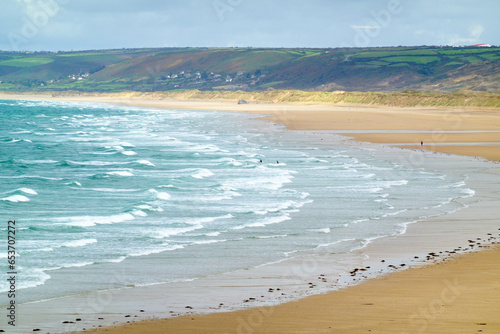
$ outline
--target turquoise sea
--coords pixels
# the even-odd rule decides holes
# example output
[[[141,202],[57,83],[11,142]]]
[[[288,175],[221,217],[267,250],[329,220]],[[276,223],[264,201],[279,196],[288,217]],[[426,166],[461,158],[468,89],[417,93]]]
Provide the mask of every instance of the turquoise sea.
[[[465,183],[466,176],[446,174],[379,158],[368,148],[326,143],[313,148],[301,133],[287,131],[247,114],[205,111],[149,109],[89,103],[15,100],[0,100],[0,202],[2,242],[7,243],[7,221],[15,220],[19,302],[36,301],[105,288],[114,267],[129,260],[149,259],[146,265],[129,267],[123,286],[140,286],[187,280],[254,267],[309,253],[333,252],[339,254],[363,247],[376,238],[403,233],[409,223],[459,209],[461,205],[455,200],[474,195]],[[51,277],[63,271],[68,272],[67,284],[51,284]],[[2,274],[8,272],[7,253],[3,252],[0,268]],[[9,289],[3,278],[0,282],[1,294]]]

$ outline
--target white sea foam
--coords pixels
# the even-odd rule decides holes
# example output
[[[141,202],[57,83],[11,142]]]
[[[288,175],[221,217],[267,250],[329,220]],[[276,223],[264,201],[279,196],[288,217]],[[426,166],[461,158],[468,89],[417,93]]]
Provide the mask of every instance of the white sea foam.
[[[23,271],[23,280],[20,280],[19,283],[18,289],[23,289],[32,288],[43,285],[45,282],[51,278],[52,277],[43,271],[44,270],[38,269],[28,269],[30,270]]]
[[[367,218],[365,218],[361,219],[355,220],[351,222],[348,224],[345,224],[345,226],[348,226],[350,224],[356,224],[362,223],[371,220]]]
[[[153,207],[150,205],[142,204],[144,205],[140,205],[136,206],[137,209],[149,211],[154,212],[163,212],[164,210],[163,208],[159,207]]]
[[[19,130],[21,131],[15,131],[9,133],[11,134],[29,134],[33,132],[29,130]]]
[[[138,160],[137,163],[148,166],[153,167],[155,167],[155,165],[149,161],[147,160]]]
[[[77,240],[66,242],[61,245],[64,247],[69,247],[71,248],[82,247],[99,242],[95,239],[80,239],[82,240]]]
[[[115,258],[117,259],[108,260],[108,262],[113,263],[120,263],[127,259],[127,257],[125,256],[121,256],[123,257]]]
[[[155,195],[157,199],[164,200],[169,200],[171,199],[171,195],[165,192],[158,192],[158,191],[154,189],[150,189],[149,192]]]
[[[143,250],[132,252],[134,253],[129,254],[129,256],[135,257],[144,256],[161,253],[161,252],[178,250],[182,249],[186,246],[180,245],[173,245],[171,246],[164,246],[160,248]]]
[[[99,192],[116,193],[129,193],[136,192],[139,190],[135,189],[127,189],[109,188],[86,188],[83,190],[87,190]]]
[[[323,229],[317,229],[312,231],[315,232],[328,234],[331,233],[331,229],[329,228],[321,228]]]
[[[127,164],[125,163],[116,162],[100,161],[74,161],[68,160],[67,162],[72,165],[89,166],[103,166],[118,165]]]
[[[84,216],[70,217],[56,218],[53,220],[60,222],[56,225],[62,225],[84,227],[90,227],[98,225],[114,224],[129,221],[136,219],[132,214],[126,213],[122,214],[115,215],[109,216]]]
[[[177,188],[173,185],[161,185],[159,186],[157,187],[159,188]]]
[[[72,181],[74,182],[65,183],[66,185],[71,186],[76,186],[81,187],[82,185],[81,183],[77,181]]]
[[[107,172],[106,174],[115,176],[119,176],[128,177],[133,176],[133,173],[132,173],[128,171],[115,171],[111,172]]]
[[[147,217],[148,215],[148,214],[141,210],[133,210],[132,213],[134,216],[143,217]]]
[[[28,160],[20,159],[19,161],[24,164],[31,164],[35,165],[42,164],[51,164],[58,163],[58,161],[49,159],[47,160]]]
[[[358,240],[354,239],[346,238],[348,239],[343,239],[327,243],[321,244],[319,244],[316,248],[316,249],[333,246],[338,244],[350,242],[356,241]]]
[[[171,237],[171,236],[180,235],[197,230],[205,228],[206,225],[214,222],[218,220],[221,220],[234,218],[234,216],[228,213],[227,215],[215,217],[208,217],[185,219],[183,223],[190,226],[182,227],[174,227],[162,228],[157,230],[153,232],[152,237],[154,238],[161,239]],[[210,236],[217,236],[221,233],[217,232],[206,233],[207,237],[210,233]]]
[[[291,208],[295,208],[298,203],[295,201],[287,201],[280,203],[276,206],[273,208],[272,208],[265,210],[269,213],[273,213],[281,211],[287,209]]]
[[[24,193],[33,195],[37,195],[37,192],[36,191],[29,188],[19,188],[18,190]]]
[[[54,251],[54,248],[48,247],[44,248],[36,249],[28,251],[29,252],[50,252]]]
[[[255,238],[260,239],[269,239],[284,238],[289,236],[285,234],[286,235],[279,235],[263,236],[258,236]]]
[[[231,214],[227,214],[227,215],[215,217],[214,217],[193,218],[185,220],[185,223],[193,225],[201,225],[214,222],[218,220],[231,219],[235,217]]]
[[[240,230],[248,228],[260,227],[264,227],[268,225],[275,224],[277,224],[291,219],[291,217],[288,214],[284,215],[275,217],[271,217],[263,219],[255,223],[248,224],[235,227],[231,228],[234,230]]]
[[[462,192],[465,196],[466,197],[471,197],[475,195],[476,193],[476,191],[472,189],[468,188],[467,189],[463,189]]]
[[[275,213],[286,210],[288,212],[290,212],[294,210],[302,207],[305,205],[313,202],[312,200],[300,202],[289,200],[290,201],[285,201],[281,203],[278,203],[273,207],[257,210],[252,211],[253,214],[260,215],[265,215],[271,213]]]
[[[202,179],[213,176],[214,175],[213,172],[208,169],[199,169],[199,170],[191,175],[194,178],[198,179]]]
[[[220,162],[230,166],[238,167],[243,165],[244,164],[232,158],[222,158],[217,161],[221,161]]]
[[[177,235],[183,234],[197,230],[201,229],[204,227],[201,225],[193,225],[189,227],[182,227],[174,228],[176,227],[159,229],[153,232],[151,236],[154,238],[158,239],[162,239]]]
[[[309,157],[305,159],[300,160],[302,161],[300,162],[317,163],[329,163],[329,161],[313,157]]]
[[[92,265],[95,263],[93,262],[81,262],[77,263],[74,263],[64,264],[63,267],[68,268],[78,268],[87,266]]]
[[[235,160],[232,161],[228,163],[231,166],[238,167],[243,165],[244,164]]]
[[[286,174],[282,175],[263,177],[251,177],[234,179],[229,181],[226,181],[224,185],[236,189],[243,189],[247,190],[252,189],[258,189],[277,190],[281,188],[286,184],[292,182],[293,176]]]
[[[458,188],[462,187],[466,185],[465,181],[462,181],[458,182],[454,184],[453,184],[449,187]]]
[[[386,187],[399,186],[407,185],[410,182],[407,180],[398,180],[394,181],[387,181],[385,184]]]
[[[14,195],[4,198],[1,199],[4,201],[6,201],[14,203],[23,202],[28,202],[31,200],[27,197],[22,195]]]
[[[171,199],[171,195],[165,192],[158,192],[157,195],[158,199],[167,200]]]
[[[137,153],[133,151],[122,151],[121,153],[124,155],[128,156],[132,156],[137,155]]]
[[[379,193],[385,190],[397,186],[401,186],[406,185],[410,182],[406,180],[397,180],[393,181],[378,181],[370,182],[365,184],[351,185],[339,186],[327,187],[333,189],[345,189],[348,191],[352,191],[359,192],[357,191],[372,193]]]
[[[230,200],[235,197],[241,196],[241,194],[236,192],[229,191],[225,191],[224,194],[212,196],[204,196],[200,198],[197,199],[204,202],[213,202],[226,200]]]
[[[120,146],[105,146],[105,148],[110,149],[112,149],[116,151],[123,151],[125,150],[124,147]]]
[[[193,241],[192,244],[197,245],[202,245],[213,244],[222,242],[226,242],[228,240],[205,240],[203,241]]]
[[[195,145],[188,148],[189,151],[202,152],[219,152],[217,151],[224,152],[228,152],[225,150],[220,149],[217,145],[212,144],[208,144],[206,145]]]

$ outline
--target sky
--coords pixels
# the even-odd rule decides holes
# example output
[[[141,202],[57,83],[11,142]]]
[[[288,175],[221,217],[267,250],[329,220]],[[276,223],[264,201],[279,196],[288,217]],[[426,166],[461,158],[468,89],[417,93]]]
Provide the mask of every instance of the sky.
[[[500,1],[496,0],[0,0],[0,51],[61,51],[153,47],[319,47],[323,48],[436,45],[469,45],[481,43],[500,45]]]

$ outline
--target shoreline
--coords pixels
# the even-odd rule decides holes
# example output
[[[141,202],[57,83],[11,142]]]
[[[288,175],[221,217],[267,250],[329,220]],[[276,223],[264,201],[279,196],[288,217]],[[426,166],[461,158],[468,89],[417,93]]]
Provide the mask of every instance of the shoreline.
[[[380,263],[381,258],[392,264],[391,260],[401,259],[401,255],[398,255],[391,259],[391,254],[388,253],[388,244],[401,250],[410,261],[410,256],[418,256],[411,246],[409,250],[404,245],[409,242],[418,244],[421,249],[427,249],[436,252],[450,252],[460,245],[465,245],[467,242],[464,237],[464,233],[475,238],[480,237],[485,240],[488,238],[486,233],[479,233],[476,235],[472,235],[475,231],[473,227],[469,226],[471,216],[475,219],[484,210],[489,213],[494,212],[498,199],[496,195],[491,193],[491,188],[493,184],[488,183],[488,177],[492,173],[498,176],[498,171],[492,163],[487,163],[489,167],[487,172],[477,178],[474,182],[479,185],[480,190],[476,196],[482,197],[482,201],[465,201],[465,205],[475,210],[469,210],[465,218],[461,217],[464,211],[460,211],[461,214],[453,213],[445,215],[446,219],[440,219],[444,217],[432,218],[417,224],[409,224],[407,234],[385,238],[382,243],[376,240],[369,245],[364,249],[359,251],[360,254],[371,254],[371,258],[358,265],[360,266],[369,264],[373,267],[375,263]],[[325,118],[316,119],[316,129],[313,124],[307,124],[305,117],[311,116],[304,113],[305,109],[313,110],[317,114],[332,113],[332,106],[318,106],[314,107],[299,105],[273,105],[274,109],[270,111],[275,115],[268,119],[274,122],[279,121],[288,125],[288,129],[303,130],[329,131],[332,124],[325,124]],[[256,107],[252,105],[242,108],[238,105],[230,103],[222,103],[226,111],[250,112],[265,115],[270,115],[269,105],[259,105]],[[102,100],[96,101],[86,99],[82,102],[93,102],[116,103],[130,105],[136,105],[142,107],[149,107],[158,108],[163,105],[166,108],[175,108],[173,102],[157,101],[145,103],[133,103],[129,101],[120,101],[110,100],[106,101]],[[353,108],[359,117],[368,116],[377,118],[378,115],[369,114],[379,109],[387,109],[384,107],[367,107],[339,106],[334,110],[344,112],[342,117],[345,117],[346,111],[353,112],[347,109]],[[147,333],[164,332],[159,325],[162,321],[157,322],[153,320],[143,323],[148,329],[130,326],[130,333],[134,333],[132,327],[135,327],[135,332],[143,332]],[[195,106],[200,110],[213,108],[222,109],[221,103],[214,103],[207,106],[206,102],[198,102],[182,104],[185,109],[191,109]],[[183,318],[177,318],[165,321],[170,322],[167,326],[171,328],[173,323],[179,323],[178,331],[184,328],[191,328],[189,325],[194,314]],[[437,239],[431,242],[425,237],[429,230],[448,236],[447,243],[436,243]],[[413,151],[407,150],[403,150],[408,153],[411,152],[413,157],[432,157],[434,154],[419,150]],[[443,156],[441,157],[435,157],[444,165],[453,160],[454,156]],[[364,286],[370,282],[375,280],[364,280],[363,284],[343,290],[331,292],[331,294],[348,291],[359,286]],[[431,114],[430,118],[443,117],[443,115],[438,115],[441,110],[436,111],[433,107],[431,111],[424,109]],[[239,312],[224,314],[234,320],[240,319],[242,316]],[[317,297],[311,297],[301,300],[272,307],[273,311],[285,305],[296,303],[301,303],[308,299]],[[449,221],[453,221],[456,231],[452,232],[453,236],[448,235]],[[392,109],[388,112],[384,110],[383,113],[387,117],[394,117],[398,111]],[[218,333],[222,330],[230,330],[234,331],[240,324],[236,322],[236,327],[223,329],[218,327],[212,333]],[[368,147],[383,151],[387,149],[392,151],[397,149],[389,149],[375,144]],[[407,124],[415,123],[415,118],[419,118],[415,113],[411,113]],[[478,131],[493,131],[495,125],[488,122],[488,126]],[[238,273],[235,277],[235,283],[245,278],[245,273]],[[254,332],[265,331],[265,326],[258,326],[259,328],[250,327]],[[255,310],[254,308],[244,311],[248,315],[254,315]],[[491,228],[486,231],[493,232],[493,227],[499,225],[495,222],[491,222]],[[421,266],[426,264],[417,259],[415,266]],[[128,326],[115,329],[118,333],[122,330],[127,330]],[[391,274],[381,279],[383,280],[388,279],[398,274]],[[205,316],[216,318],[223,315],[215,314]],[[421,129],[429,124],[418,123]],[[425,252],[417,254],[421,258],[425,257]],[[456,129],[455,124],[445,129]],[[443,130],[446,131],[471,131],[469,130]],[[481,215],[482,219],[487,220],[491,218]],[[310,276],[315,276],[320,275],[319,271]],[[150,292],[149,297],[153,298],[154,294]],[[474,159],[470,159],[472,164],[476,163]],[[211,323],[217,325],[220,321],[216,321]],[[325,257],[325,261],[332,260]],[[281,321],[290,322],[285,320],[282,317]],[[358,127],[364,127],[360,124],[357,124]],[[388,128],[384,130],[397,130]],[[345,131],[354,129],[341,129]],[[310,304],[307,308],[315,306]],[[338,127],[339,123],[333,124]],[[393,262],[400,268],[398,263]],[[495,132],[488,132],[490,135]],[[290,310],[284,313],[289,314]],[[476,204],[481,202],[481,206]],[[423,268],[417,270],[427,270]],[[150,291],[155,289],[145,289]],[[299,318],[296,322],[301,322]],[[404,108],[395,108],[399,110]],[[458,262],[462,261],[458,258]],[[262,272],[267,274],[265,270]],[[406,270],[401,273],[408,272]],[[330,294],[322,296],[330,296]],[[278,328],[276,332],[280,332]],[[476,119],[477,123],[480,120]],[[345,132],[341,135],[346,135]],[[210,333],[207,328],[207,333]],[[141,324],[136,326],[143,326]]]
[[[215,110],[248,113],[262,115],[262,118],[271,122],[283,124],[289,130],[328,131],[362,142],[369,142],[404,148],[425,150],[440,153],[478,157],[493,161],[500,161],[500,108],[448,107],[406,107],[313,103],[259,103],[239,104],[235,101],[227,100],[189,100],[154,98],[102,96],[97,97],[75,96],[54,97],[46,95],[0,94],[0,99],[15,99],[59,101],[95,102],[152,108],[162,108],[192,110]],[[369,132],[374,130],[379,131],[378,133]]]

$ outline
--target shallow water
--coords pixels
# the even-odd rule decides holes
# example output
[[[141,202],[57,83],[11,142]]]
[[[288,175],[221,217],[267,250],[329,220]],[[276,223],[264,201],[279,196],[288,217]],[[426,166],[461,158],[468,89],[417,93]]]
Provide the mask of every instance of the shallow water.
[[[409,167],[379,157],[368,149],[337,144],[314,147],[298,133],[276,130],[274,126],[246,115],[208,111],[158,110],[83,103],[20,101],[0,101],[0,205],[4,220],[15,219],[17,224],[17,264],[20,302],[40,300],[106,288],[113,272],[126,268],[127,276],[120,282],[120,286],[141,286],[188,280],[253,267],[302,255],[328,252],[346,255],[380,237],[403,233],[409,223],[456,210],[463,206],[455,200],[475,194],[465,185],[466,176],[426,170],[419,166]],[[65,277],[66,284],[50,279],[57,274]],[[2,272],[7,272],[7,259],[0,263]],[[7,291],[7,282],[1,282],[0,290]],[[6,227],[2,226],[2,231],[6,239]]]

